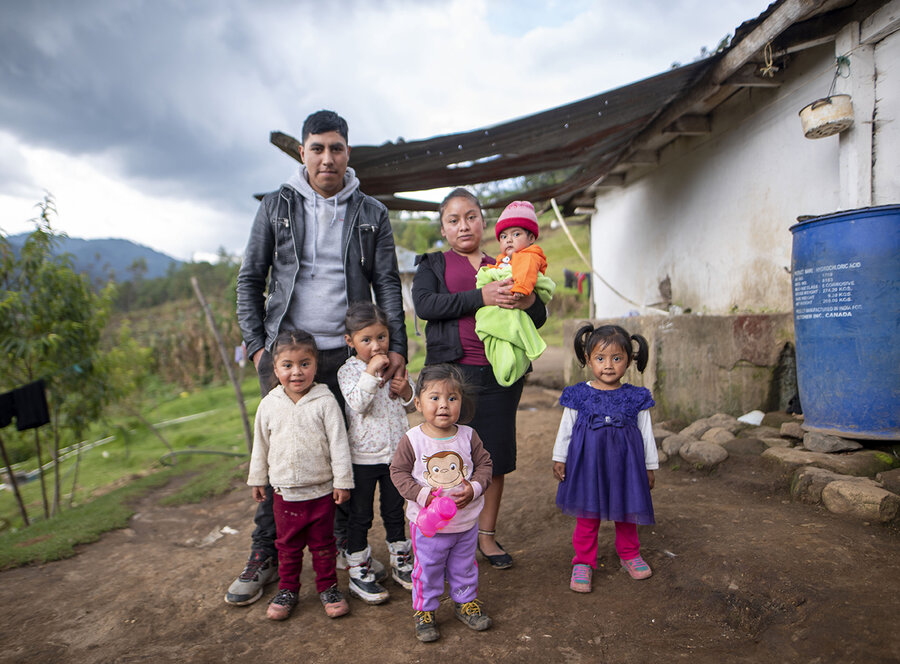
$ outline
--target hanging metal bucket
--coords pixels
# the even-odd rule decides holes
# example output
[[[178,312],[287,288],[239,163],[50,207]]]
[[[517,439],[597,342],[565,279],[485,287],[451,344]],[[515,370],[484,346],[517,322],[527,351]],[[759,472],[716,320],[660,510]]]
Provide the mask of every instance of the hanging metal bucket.
[[[845,94],[838,94],[814,101],[799,111],[801,121],[805,137],[812,139],[830,136],[841,132],[851,127],[853,123],[853,111],[851,97]]]

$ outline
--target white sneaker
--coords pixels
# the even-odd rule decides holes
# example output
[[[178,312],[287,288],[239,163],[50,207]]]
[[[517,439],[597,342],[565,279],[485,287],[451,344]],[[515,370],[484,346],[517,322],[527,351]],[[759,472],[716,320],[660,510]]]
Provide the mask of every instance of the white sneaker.
[[[382,583],[388,578],[389,574],[386,568],[381,562],[370,555],[369,563],[369,567],[374,574],[377,582]],[[344,570],[350,568],[347,559],[347,549],[337,545],[336,569]]]
[[[350,579],[349,584],[349,590],[350,594],[357,597],[367,603],[375,605],[385,603],[389,598],[389,593],[376,579],[375,575],[370,565],[371,560],[370,547],[358,552],[346,554]]]
[[[391,574],[394,581],[406,589],[411,591],[412,587],[411,574],[413,570],[413,556],[412,552],[411,541],[407,539],[406,541],[388,542],[388,547],[390,554]]]

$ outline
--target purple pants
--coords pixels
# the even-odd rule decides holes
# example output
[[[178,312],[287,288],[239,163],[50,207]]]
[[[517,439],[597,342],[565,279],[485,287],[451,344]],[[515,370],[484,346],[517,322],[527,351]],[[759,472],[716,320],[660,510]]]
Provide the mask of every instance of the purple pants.
[[[412,521],[410,530],[415,562],[411,576],[413,585],[412,591],[413,607],[416,611],[432,611],[438,609],[444,589],[445,576],[449,584],[451,600],[462,604],[471,601],[477,597],[478,567],[475,555],[477,544],[477,523],[468,531],[457,533],[447,533],[439,532],[432,537],[426,537]]]
[[[272,503],[277,536],[275,543],[279,562],[279,588],[297,592],[300,587],[300,574],[302,569],[303,549],[309,547],[316,578],[316,591],[320,593],[337,583],[335,538],[333,533],[335,506],[331,493],[316,499],[305,501],[285,501],[277,492]]]
[[[601,519],[581,518],[576,518],[576,525],[572,539],[573,546],[575,553],[571,564],[587,564],[592,568],[596,568],[598,544],[598,535]],[[629,560],[638,556],[640,552],[640,547],[636,524],[624,522],[615,522],[615,545],[617,553],[622,560]]]

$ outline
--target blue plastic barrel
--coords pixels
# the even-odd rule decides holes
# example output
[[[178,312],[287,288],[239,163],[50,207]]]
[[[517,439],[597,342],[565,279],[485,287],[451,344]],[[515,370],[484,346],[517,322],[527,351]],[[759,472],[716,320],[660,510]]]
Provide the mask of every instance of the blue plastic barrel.
[[[843,212],[807,219],[789,228],[793,234],[792,269],[797,375],[805,429],[860,439],[900,440],[900,205],[886,205]]]

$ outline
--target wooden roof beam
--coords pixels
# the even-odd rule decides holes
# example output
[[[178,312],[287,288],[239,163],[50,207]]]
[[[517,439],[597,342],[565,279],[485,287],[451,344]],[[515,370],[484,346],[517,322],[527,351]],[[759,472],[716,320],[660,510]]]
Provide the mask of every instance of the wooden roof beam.
[[[886,4],[883,0],[856,0],[853,2],[829,3],[813,17],[797,23],[786,30],[773,42],[774,56],[777,59],[781,57],[834,42],[839,31],[848,23],[875,20],[877,16],[895,11],[890,8],[897,5],[897,0],[892,0]]]
[[[632,166],[645,165],[656,166],[659,162],[659,153],[655,150],[638,150],[619,162],[620,164]]]
[[[711,74],[711,82],[715,85],[721,84],[753,58],[756,53],[794,24],[818,11],[827,11],[831,8],[845,3],[844,0],[787,0],[755,29],[724,55]]]
[[[663,132],[669,134],[686,135],[690,136],[703,135],[710,133],[711,129],[711,125],[709,117],[704,115],[683,115],[664,128]]]
[[[874,44],[890,34],[900,29],[900,0],[892,0],[862,21],[861,28],[860,42],[866,44]]]
[[[840,0],[785,0],[751,32],[722,56],[703,82],[697,84],[689,93],[677,100],[661,111],[653,121],[641,132],[624,152],[622,156],[627,158],[632,153],[644,148],[655,137],[663,133],[665,129],[683,115],[690,112],[693,107],[718,92],[724,82],[754,58],[758,52],[793,24],[818,11],[839,4]]]
[[[748,63],[725,81],[723,85],[738,87],[752,87],[773,88],[781,86],[781,81],[776,78],[762,76],[760,72],[764,65],[757,63]]]
[[[615,188],[624,186],[625,182],[625,174],[615,174],[611,173],[594,182],[594,183],[590,185],[590,189],[603,188]]]

